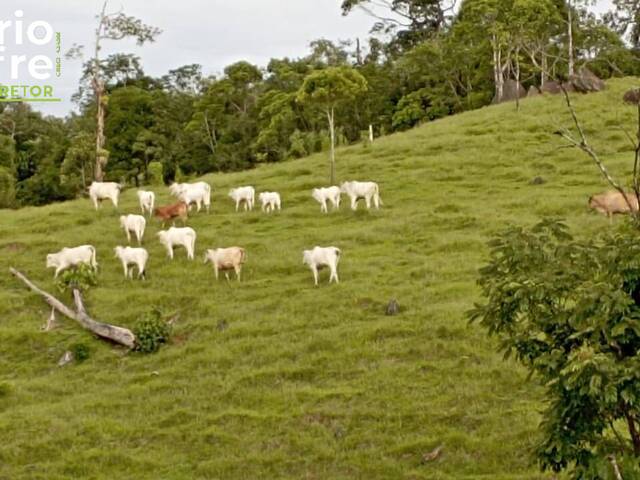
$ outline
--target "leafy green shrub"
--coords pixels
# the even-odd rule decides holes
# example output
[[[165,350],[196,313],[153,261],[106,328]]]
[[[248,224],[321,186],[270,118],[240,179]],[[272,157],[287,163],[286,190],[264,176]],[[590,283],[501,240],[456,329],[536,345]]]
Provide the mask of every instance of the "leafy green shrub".
[[[135,350],[144,353],[155,353],[160,347],[160,346],[168,341],[171,333],[171,326],[162,318],[161,314],[158,310],[154,310],[146,315],[137,322],[133,328],[133,332],[136,338],[136,343]]]
[[[86,344],[82,343],[76,343],[71,345],[69,349],[73,354],[75,360],[79,363],[83,362],[89,358],[91,353],[90,349]]]
[[[13,175],[7,168],[0,166],[0,208],[9,208],[15,206],[15,180]]]
[[[562,222],[546,219],[531,229],[511,228],[490,242],[491,260],[480,272],[479,283],[487,303],[477,305],[469,313],[471,321],[477,321],[500,340],[500,349],[507,355],[512,355],[543,383],[548,401],[541,426],[542,440],[535,452],[543,469],[568,470],[572,478],[589,479],[613,478],[611,461],[614,457],[621,468],[623,478],[640,478],[640,365],[637,354],[640,350],[640,244],[637,239],[637,230],[622,231],[616,235],[607,234],[597,240],[575,241]]]
[[[81,291],[86,291],[91,287],[97,285],[97,277],[96,270],[88,264],[80,264],[76,267],[62,272],[58,278],[56,284],[59,290],[63,292],[70,290],[77,289]]]
[[[148,181],[150,185],[162,185],[163,181],[163,166],[161,162],[154,161],[149,163],[147,170]]]

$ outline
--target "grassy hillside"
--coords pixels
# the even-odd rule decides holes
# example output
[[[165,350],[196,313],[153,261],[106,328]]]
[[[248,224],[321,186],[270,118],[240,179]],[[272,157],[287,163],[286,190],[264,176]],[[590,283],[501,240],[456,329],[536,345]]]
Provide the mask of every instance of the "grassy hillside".
[[[150,253],[147,282],[125,281],[112,249],[126,240],[118,227],[118,214],[138,211],[134,188],[125,192],[118,212],[108,204],[95,214],[88,199],[0,214],[0,479],[154,479],[311,478],[520,479],[543,478],[528,455],[536,440],[542,391],[527,381],[525,371],[495,354],[495,345],[477,325],[468,325],[463,313],[478,299],[476,272],[486,259],[486,240],[509,224],[531,224],[544,215],[563,215],[580,237],[608,227],[607,220],[587,210],[587,195],[607,188],[589,159],[576,150],[556,149],[562,142],[550,132],[570,122],[560,97],[526,99],[519,114],[511,103],[440,120],[411,131],[379,139],[372,147],[354,146],[339,150],[337,160],[339,178],[379,181],[384,205],[380,211],[347,210],[322,215],[309,190],[327,183],[327,155],[258,168],[253,171],[205,177],[214,187],[212,214],[197,214],[188,222],[197,232],[197,261],[188,262],[182,249],[171,263],[155,237],[160,226],[152,220],[143,242]],[[181,314],[172,343],[153,355],[129,354],[95,339],[65,318],[54,332],[39,331],[49,313],[43,301],[7,274],[10,265],[22,270],[42,287],[53,292],[52,270],[45,270],[45,253],[87,242],[98,247],[99,285],[88,293],[87,304],[94,317],[128,327],[152,307]],[[632,130],[633,111],[620,103],[622,93],[638,80],[612,80],[606,93],[575,97],[592,142],[615,171],[630,172],[631,147],[616,126],[619,120]],[[245,246],[249,255],[241,284],[214,281],[212,267],[201,264],[205,248],[231,245]],[[278,214],[235,213],[227,189],[244,184],[282,192],[284,209]],[[337,245],[343,250],[339,285],[327,285],[327,271],[316,289],[310,271],[301,265],[301,250],[317,245]],[[59,369],[57,359],[77,341],[91,346],[91,358]],[[394,318],[383,315],[388,299],[397,298],[403,312]],[[443,454],[433,462],[421,464],[422,455],[443,444]],[[169,200],[167,188],[157,189],[161,204]],[[528,183],[536,175],[547,180],[542,186]]]

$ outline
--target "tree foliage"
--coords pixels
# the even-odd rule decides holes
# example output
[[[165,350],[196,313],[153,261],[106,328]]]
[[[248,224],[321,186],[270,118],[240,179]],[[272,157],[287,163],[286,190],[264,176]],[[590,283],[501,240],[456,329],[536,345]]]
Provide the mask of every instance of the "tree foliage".
[[[479,282],[485,302],[477,305],[468,315],[500,340],[499,347],[507,357],[512,355],[545,386],[548,403],[542,421],[542,440],[535,451],[542,467],[556,471],[569,470],[574,478],[614,478],[610,459],[619,463],[624,478],[635,478],[639,473],[640,439],[640,360],[637,353],[640,348],[640,249],[635,234],[627,231],[603,235],[598,240],[578,241],[571,236],[565,224],[556,220],[545,220],[532,228],[510,228],[490,242],[491,251],[489,264],[481,269]]]

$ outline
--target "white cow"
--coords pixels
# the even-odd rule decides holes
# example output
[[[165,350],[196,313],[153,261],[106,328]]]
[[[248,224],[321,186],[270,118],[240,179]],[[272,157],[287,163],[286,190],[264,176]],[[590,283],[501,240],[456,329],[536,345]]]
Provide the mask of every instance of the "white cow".
[[[331,202],[334,210],[339,208],[341,199],[341,191],[339,187],[335,186],[315,188],[312,191],[312,197],[321,204],[321,212],[328,213],[327,204],[327,199]]]
[[[128,265],[135,265],[138,269],[138,278],[146,278],[145,271],[146,265],[149,255],[146,249],[142,248],[137,248],[117,246],[114,249],[115,256],[121,260],[123,266],[125,278],[133,278],[133,267],[128,270]]]
[[[346,193],[351,199],[351,210],[357,210],[357,203],[358,199],[363,198],[365,199],[367,209],[369,210],[372,198],[375,207],[377,210],[382,202],[380,198],[378,184],[374,182],[367,182],[351,181],[342,183],[340,189],[342,193]]]
[[[196,239],[196,233],[192,228],[188,227],[176,228],[178,227],[172,227],[167,230],[161,231],[157,233],[160,242],[166,247],[169,257],[173,260],[173,246],[184,246],[187,251],[187,255],[188,259],[193,259]]]
[[[246,259],[246,254],[244,249],[240,247],[229,247],[227,248],[207,249],[204,259],[204,263],[211,262],[214,269],[216,279],[218,279],[219,272],[220,270],[225,271],[226,278],[229,279],[227,271],[233,269],[236,274],[237,280],[240,281],[242,266]]]
[[[154,192],[150,191],[138,190],[137,194],[139,201],[140,208],[143,215],[148,212],[150,216],[153,212],[155,203],[155,196]]]
[[[259,195],[259,199],[262,205],[262,211],[266,211],[268,213],[275,210],[277,208],[279,211],[281,208],[281,198],[279,193],[275,192],[261,192]]]
[[[244,202],[244,210],[252,210],[253,206],[255,202],[255,191],[254,187],[250,186],[245,186],[243,187],[239,187],[230,190],[228,196],[234,200],[236,205],[236,212],[238,211],[240,203]]]
[[[171,194],[188,205],[195,203],[199,213],[200,209],[203,204],[209,213],[210,206],[211,186],[207,183],[202,181],[191,184],[187,183],[172,183],[169,188]]]
[[[115,182],[97,182],[93,181],[89,188],[89,195],[93,203],[96,210],[99,208],[100,202],[104,199],[110,199],[117,209],[119,196],[122,187],[123,186]]]
[[[64,248],[56,253],[48,254],[46,257],[46,268],[55,268],[54,278],[56,278],[60,272],[68,268],[76,266],[83,263],[90,265],[92,268],[96,269],[98,265],[96,261],[96,251],[94,247],[90,245],[83,245],[78,247],[68,248]]]
[[[130,232],[134,232],[137,239],[139,246],[143,237],[146,225],[146,221],[144,217],[140,215],[130,214],[125,216],[120,216],[120,225],[124,230],[126,234],[128,242],[131,242]]]
[[[317,287],[318,283],[318,270],[322,269],[323,267],[328,266],[330,270],[329,284],[334,278],[336,283],[339,283],[337,268],[341,253],[340,249],[332,246],[328,247],[322,247],[316,246],[311,250],[307,250],[303,251],[303,263],[309,266],[313,273],[315,284]]]

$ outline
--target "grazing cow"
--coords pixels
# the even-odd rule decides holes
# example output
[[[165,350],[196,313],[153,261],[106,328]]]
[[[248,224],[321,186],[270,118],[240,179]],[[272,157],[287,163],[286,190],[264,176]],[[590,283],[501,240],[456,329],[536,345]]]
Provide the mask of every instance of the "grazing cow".
[[[187,255],[188,259],[193,259],[196,239],[196,233],[192,228],[188,227],[178,228],[172,227],[167,230],[161,231],[157,233],[160,242],[166,247],[169,257],[173,260],[173,246],[184,246],[187,251]]]
[[[351,200],[351,210],[357,210],[357,203],[358,199],[363,198],[365,199],[367,209],[370,208],[372,198],[375,207],[377,210],[382,202],[380,198],[378,184],[374,182],[365,182],[351,181],[341,183],[340,191],[348,195]]]
[[[227,248],[207,249],[204,259],[204,263],[211,262],[214,269],[216,279],[218,279],[219,271],[224,271],[228,281],[228,270],[234,270],[238,281],[240,281],[242,266],[246,259],[246,254],[244,249],[240,247],[231,247]]]
[[[594,195],[589,198],[589,207],[607,216],[611,223],[613,214],[630,212],[629,203],[634,212],[638,212],[638,200],[635,194],[629,193],[625,193],[625,197],[618,191],[609,191],[603,193]]]
[[[236,205],[236,212],[238,211],[240,203],[244,202],[244,209],[251,211],[253,207],[255,199],[255,191],[254,187],[250,186],[245,186],[243,187],[239,187],[230,190],[228,196],[234,200]]]
[[[154,209],[154,215],[162,221],[162,225],[164,226],[167,220],[173,220],[175,224],[175,218],[180,218],[185,226],[188,215],[188,209],[187,204],[183,202],[179,202],[179,203],[171,205],[158,207]]]
[[[56,278],[60,272],[68,268],[76,266],[83,263],[90,265],[94,269],[96,269],[98,265],[96,261],[96,251],[94,247],[90,245],[83,245],[78,247],[68,248],[64,248],[56,253],[48,254],[46,257],[46,268],[55,268],[54,278]]]
[[[114,249],[115,256],[121,260],[123,266],[125,278],[133,278],[133,267],[129,270],[128,265],[135,265],[138,269],[138,273],[137,277],[146,279],[145,269],[149,254],[145,248],[137,248],[117,246]]]
[[[318,286],[318,270],[322,269],[323,267],[328,266],[330,270],[329,284],[334,278],[336,283],[339,283],[337,268],[341,253],[340,249],[332,246],[328,247],[322,247],[316,246],[311,250],[307,250],[303,251],[303,263],[309,266],[313,273],[315,285]]]
[[[321,212],[328,213],[327,204],[327,199],[331,202],[334,210],[339,209],[340,205],[341,197],[341,192],[339,187],[335,186],[315,188],[312,191],[312,197],[321,204]]]
[[[93,203],[96,210],[98,209],[102,200],[106,199],[110,199],[115,207],[118,208],[118,200],[122,185],[114,182],[97,182],[93,181],[89,188],[89,195]]]
[[[140,208],[143,216],[147,211],[150,217],[153,213],[155,201],[155,195],[153,191],[148,191],[138,190],[137,194],[139,201]]]
[[[146,221],[144,217],[140,215],[130,214],[126,215],[120,216],[120,225],[124,230],[126,234],[128,243],[129,242],[130,244],[131,240],[130,232],[134,232],[137,239],[139,246],[143,237],[146,225]]]
[[[279,211],[281,208],[281,198],[279,193],[275,192],[261,192],[259,195],[259,199],[262,205],[262,211],[266,211],[268,213],[275,210],[277,208]]]
[[[209,213],[210,205],[211,186],[207,183],[202,181],[191,184],[187,183],[172,183],[169,188],[171,194],[180,200],[184,202],[189,206],[195,202],[198,213],[201,209],[202,204]]]

